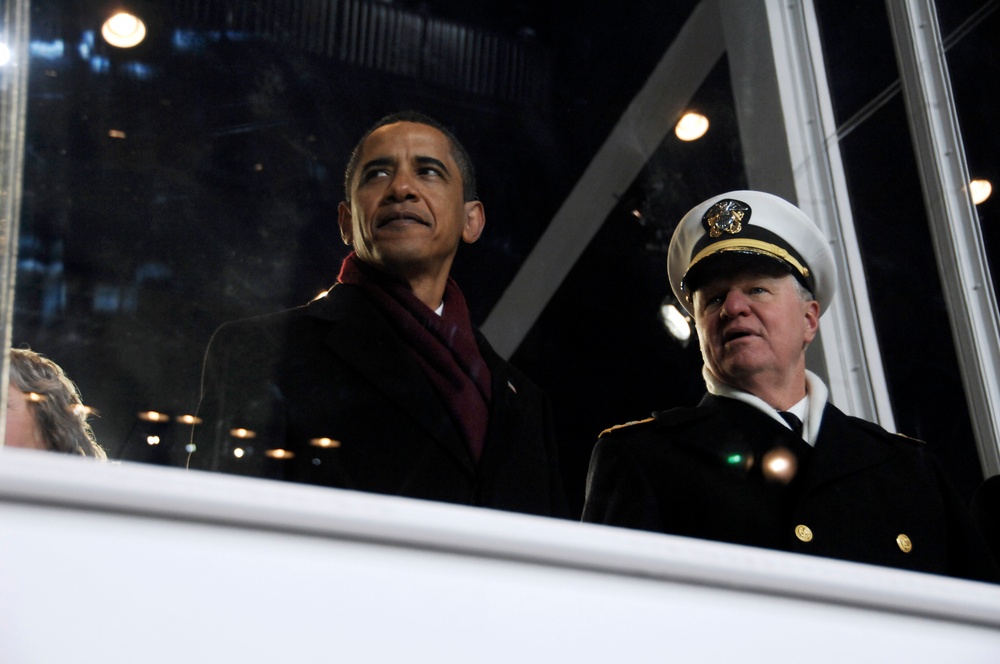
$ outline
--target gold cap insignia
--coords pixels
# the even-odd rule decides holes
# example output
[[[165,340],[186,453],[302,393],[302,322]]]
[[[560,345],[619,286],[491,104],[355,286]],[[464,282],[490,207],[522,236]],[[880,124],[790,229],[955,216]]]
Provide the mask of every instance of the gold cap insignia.
[[[733,199],[724,199],[711,206],[703,217],[703,222],[706,226],[711,237],[716,238],[721,236],[723,232],[735,235],[741,232],[744,220],[748,222],[751,209],[747,204]]]

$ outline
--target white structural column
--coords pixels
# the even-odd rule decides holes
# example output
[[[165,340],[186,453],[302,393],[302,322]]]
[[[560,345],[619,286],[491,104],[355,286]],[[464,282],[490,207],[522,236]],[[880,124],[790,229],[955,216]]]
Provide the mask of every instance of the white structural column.
[[[27,97],[29,0],[0,0],[0,43],[7,45],[10,50],[10,61],[0,66],[0,344],[0,348],[9,348],[11,340],[18,231],[21,201],[25,122]],[[6,414],[9,355],[3,351],[0,362],[0,446],[6,429]]]
[[[977,215],[968,190],[969,177],[933,0],[887,0],[904,94],[939,270],[981,462],[987,476],[1000,473],[1000,337],[997,308]]]
[[[774,0],[720,0],[720,13],[725,31],[749,187],[768,191],[797,203],[820,227],[830,240],[839,271],[837,293],[831,307],[823,314],[819,341],[810,352],[810,367],[828,379],[832,401],[847,412],[894,430],[894,423],[847,190],[816,21],[811,1],[793,2]]]
[[[691,98],[723,54],[723,43],[718,37],[720,28],[715,0],[706,0],[698,5],[674,41],[599,150],[482,326],[483,331],[501,356],[510,357],[520,344],[587,246],[650,157],[674,125]]]

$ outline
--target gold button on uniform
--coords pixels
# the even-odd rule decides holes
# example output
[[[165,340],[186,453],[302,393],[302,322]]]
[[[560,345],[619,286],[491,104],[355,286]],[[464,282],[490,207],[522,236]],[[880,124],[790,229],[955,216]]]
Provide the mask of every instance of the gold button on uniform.
[[[811,530],[808,526],[802,525],[798,525],[795,529],[795,534],[798,539],[803,542],[810,542],[813,538],[813,534]]]
[[[913,547],[912,542],[909,537],[905,534],[899,534],[896,539],[896,542],[900,550],[905,553],[909,553]]]

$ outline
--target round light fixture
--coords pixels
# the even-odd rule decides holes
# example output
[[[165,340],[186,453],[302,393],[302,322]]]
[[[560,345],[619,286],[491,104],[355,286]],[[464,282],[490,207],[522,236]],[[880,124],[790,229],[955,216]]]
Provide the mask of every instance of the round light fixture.
[[[971,180],[969,186],[969,190],[974,204],[978,205],[984,202],[990,197],[992,190],[992,186],[989,180],[981,179]]]
[[[120,48],[131,48],[142,42],[146,35],[146,28],[144,24],[137,16],[124,12],[120,12],[108,19],[103,25],[101,31],[102,36],[110,45]]]
[[[688,112],[683,115],[675,127],[675,133],[678,138],[684,141],[693,141],[702,137],[707,131],[709,127],[709,121],[706,116],[693,112]]]
[[[692,332],[690,320],[680,310],[677,305],[672,302],[668,300],[661,304],[660,313],[661,322],[673,338],[684,347],[690,342],[692,336]]]

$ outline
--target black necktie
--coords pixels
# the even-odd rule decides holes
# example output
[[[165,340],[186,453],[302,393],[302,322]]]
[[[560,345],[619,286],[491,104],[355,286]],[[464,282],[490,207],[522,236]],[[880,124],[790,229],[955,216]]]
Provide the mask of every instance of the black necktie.
[[[803,423],[797,416],[792,413],[785,411],[778,411],[779,416],[786,421],[794,432],[801,438],[803,433]]]

